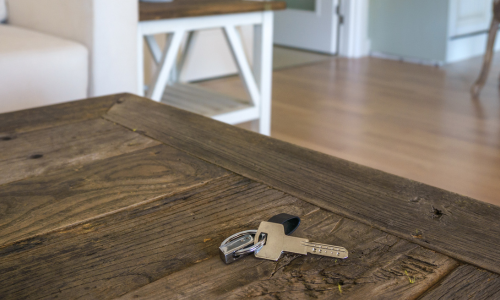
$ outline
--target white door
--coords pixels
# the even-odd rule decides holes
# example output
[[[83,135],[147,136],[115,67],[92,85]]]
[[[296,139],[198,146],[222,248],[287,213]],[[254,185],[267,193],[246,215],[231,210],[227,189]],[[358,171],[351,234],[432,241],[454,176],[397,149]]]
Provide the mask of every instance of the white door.
[[[452,0],[450,3],[449,35],[451,38],[455,38],[466,35],[477,34],[487,31],[489,28],[492,16],[492,12],[493,0]]]
[[[493,0],[450,0],[449,5],[448,28],[447,63],[458,61],[480,55],[484,55],[486,46],[488,33],[492,17],[492,12]],[[498,38],[494,50],[496,51],[500,49],[500,41]]]
[[[337,54],[337,43],[339,20],[337,10],[339,0],[285,0],[287,3],[287,9],[282,11],[275,11],[274,38],[274,44],[331,54]]]

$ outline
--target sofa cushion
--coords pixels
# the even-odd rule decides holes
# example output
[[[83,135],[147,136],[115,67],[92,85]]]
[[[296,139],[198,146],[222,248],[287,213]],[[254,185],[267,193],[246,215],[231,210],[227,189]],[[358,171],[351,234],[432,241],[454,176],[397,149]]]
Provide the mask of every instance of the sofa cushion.
[[[68,101],[87,97],[89,72],[88,51],[84,46],[75,42],[36,32],[9,25],[2,24],[0,30],[0,113]]]
[[[7,18],[7,14],[6,1],[4,0],[0,0],[0,23],[4,22]]]
[[[125,92],[137,93],[139,89],[138,82],[137,38],[138,16],[138,0],[7,0],[8,8],[8,20],[9,24],[75,41],[86,46],[90,54],[90,67],[91,73],[89,85],[90,95],[97,96]]]

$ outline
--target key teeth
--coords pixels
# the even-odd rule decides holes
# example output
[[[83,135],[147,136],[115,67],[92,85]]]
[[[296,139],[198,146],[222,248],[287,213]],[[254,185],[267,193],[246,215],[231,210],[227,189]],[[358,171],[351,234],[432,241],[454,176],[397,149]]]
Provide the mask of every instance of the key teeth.
[[[308,253],[325,256],[337,258],[344,259],[348,258],[348,252],[345,248],[336,246],[323,247],[321,246],[310,246]]]

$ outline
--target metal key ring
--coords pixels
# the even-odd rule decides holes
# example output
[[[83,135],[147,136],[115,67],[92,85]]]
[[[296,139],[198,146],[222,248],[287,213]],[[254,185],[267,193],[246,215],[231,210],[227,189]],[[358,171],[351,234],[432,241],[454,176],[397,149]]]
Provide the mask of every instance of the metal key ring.
[[[235,251],[234,256],[238,256],[248,254],[253,252],[258,251],[263,247],[266,241],[266,240],[265,236],[263,239],[258,242],[258,243],[253,245],[250,247],[242,249]],[[221,243],[221,247],[227,243],[236,239],[242,236],[249,234],[253,235],[254,237],[257,232],[257,230],[245,230],[247,231],[242,231],[232,235],[226,239]]]
[[[221,247],[229,242],[247,234],[251,234],[255,236],[255,235],[257,232],[257,230],[245,230],[247,231],[242,231],[232,235],[224,240],[221,244]]]
[[[237,256],[253,253],[251,252],[258,252],[264,245],[266,241],[266,236],[264,236],[262,240],[248,248],[241,249],[235,252],[234,255]]]

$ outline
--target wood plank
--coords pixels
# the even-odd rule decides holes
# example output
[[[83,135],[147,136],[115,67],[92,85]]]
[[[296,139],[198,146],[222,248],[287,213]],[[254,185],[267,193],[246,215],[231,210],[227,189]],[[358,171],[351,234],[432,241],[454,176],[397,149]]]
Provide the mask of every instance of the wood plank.
[[[104,117],[130,128],[138,128],[146,135],[249,178],[264,183],[326,209],[369,225],[463,261],[500,273],[500,207],[485,203],[407,179],[396,176],[260,135],[206,118],[131,95],[120,104],[113,107]]]
[[[63,299],[84,298],[110,299],[142,286],[174,272],[211,257],[218,256],[218,245],[226,237],[235,232],[249,228],[254,228],[262,217],[267,218],[274,212],[283,210],[301,215],[306,213],[299,208],[284,209],[299,200],[270,189],[266,186],[235,175],[230,175],[194,189],[142,205],[131,207],[97,219],[9,245],[0,248],[0,294],[9,299],[50,298],[56,296]]]
[[[413,296],[420,294],[456,264],[453,260],[370,227],[341,217],[259,183],[237,175],[229,175],[181,193],[132,207],[76,225],[0,248],[0,293],[8,298],[74,298],[88,298],[109,299],[122,295],[165,277],[160,283],[173,277],[172,285],[176,284],[175,278],[186,281],[186,277],[177,272],[199,265],[188,281],[192,283],[184,288],[179,284],[179,294],[200,293],[200,289],[191,287],[209,281],[215,288],[215,293],[235,290],[235,296],[263,292],[275,285],[291,292],[295,286],[302,286],[302,293],[311,290],[320,294],[325,287],[337,289],[341,279],[344,293],[355,295],[365,287],[370,291],[375,288],[382,293],[392,290],[395,295]],[[288,254],[277,262],[265,261],[262,265],[253,257],[229,266],[223,264],[218,257],[218,246],[224,238],[235,232],[257,227],[259,222],[281,212],[302,216],[303,222],[297,234],[335,244],[345,245],[351,252],[351,256],[346,262],[324,257]],[[217,276],[206,277],[209,265],[231,276],[240,274],[242,280],[223,280]],[[264,275],[274,279],[262,286],[258,276],[251,275],[261,272],[263,267],[267,269]],[[410,284],[403,270],[416,278],[415,284]],[[250,274],[239,273],[240,267],[245,265]],[[295,285],[289,283],[302,276],[304,280]],[[310,287],[319,284],[318,290]]]
[[[243,109],[251,108],[254,106],[247,101],[237,99],[189,84],[179,83],[175,83],[174,85],[168,86],[165,89],[161,102],[172,106],[206,116],[210,117]]]
[[[175,193],[191,187],[202,185],[215,178],[226,176],[228,172],[170,147],[161,145],[132,153],[98,161],[81,166],[65,168],[45,175],[1,186],[0,191],[0,245],[5,245],[86,220],[140,203]]]
[[[123,154],[158,145],[158,142],[137,133],[132,132],[120,126],[99,118],[23,133],[19,133],[15,139],[0,141],[0,169],[9,171],[0,172],[0,185],[29,177],[36,176],[61,168],[71,166],[77,167],[93,161]]]
[[[468,265],[462,265],[454,271],[441,282],[432,290],[420,299],[423,300],[446,299],[470,299],[474,300],[487,299],[500,299],[500,276],[496,274]]]
[[[69,102],[48,106],[2,114],[0,118],[0,142],[8,140],[15,139],[18,133],[42,129],[78,122],[85,120],[97,118],[101,116],[115,103],[120,100],[122,94]]]
[[[183,0],[181,1],[174,1],[170,3],[150,3],[140,2],[139,6],[140,14],[140,21],[156,20],[163,19],[189,17],[224,14],[252,12],[270,10],[281,10],[286,8],[286,2],[282,1],[262,1],[228,0],[214,0],[210,1],[204,0]]]
[[[456,266],[456,262],[447,257],[387,234],[355,221],[345,219],[324,210],[318,209],[302,217],[302,223],[294,236],[307,237],[311,240],[340,244],[346,246],[351,253],[347,261],[311,255],[306,256],[286,254],[277,262],[258,259],[251,256],[230,265],[224,265],[217,256],[168,276],[125,295],[121,299],[235,299],[257,298],[272,299],[329,299],[340,296],[349,299],[414,299]]]
[[[228,104],[235,102],[242,104],[250,104],[249,100],[244,98],[248,98],[248,93],[244,92],[240,94],[236,97],[232,97],[226,94],[220,93],[210,89],[204,88],[194,84],[186,83],[174,83],[173,85],[179,92],[185,93],[189,93],[191,96],[199,101],[202,101],[204,97],[208,97],[213,101],[219,101]]]
[[[356,59],[330,57],[327,61],[273,72],[272,127],[271,136],[278,139],[377,169],[461,194],[500,206],[500,137],[500,91],[497,80],[489,80],[482,93],[480,101],[471,101],[470,88],[479,73],[483,57],[478,57],[439,67],[421,65],[371,57]],[[197,83],[204,87],[235,96],[247,92],[238,75],[225,78]],[[491,74],[500,74],[500,55],[495,55]],[[284,57],[275,48],[274,62]],[[295,51],[299,57],[303,52]]]

